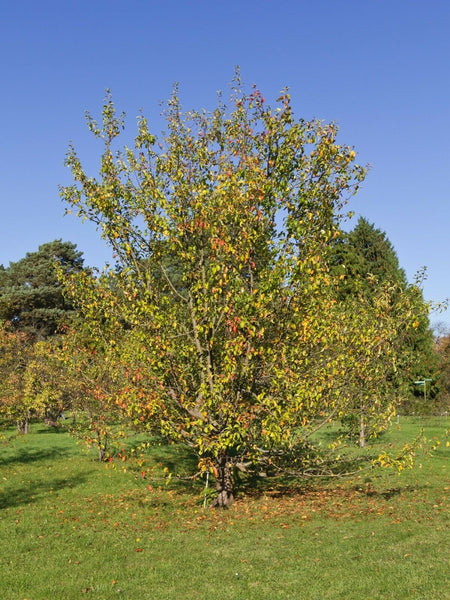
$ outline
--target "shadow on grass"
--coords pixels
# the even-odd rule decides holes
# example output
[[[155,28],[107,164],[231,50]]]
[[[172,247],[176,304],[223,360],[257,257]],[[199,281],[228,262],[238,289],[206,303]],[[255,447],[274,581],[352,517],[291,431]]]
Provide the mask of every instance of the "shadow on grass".
[[[149,455],[154,463],[159,463],[168,469],[168,471],[181,476],[185,474],[194,473],[198,470],[198,459],[196,455],[187,448],[180,446],[161,444],[152,447],[149,453]]]
[[[385,500],[389,500],[398,496],[415,493],[421,488],[426,486],[418,486],[406,485],[403,487],[394,487],[386,490],[380,491],[373,488],[369,487],[363,493],[368,497],[382,498]],[[361,488],[354,488],[358,490]]]
[[[402,498],[407,501],[411,500],[427,486],[415,485],[396,486],[391,488],[377,489],[370,484],[363,486],[359,485],[348,485],[349,481],[321,480],[299,481],[294,484],[286,482],[279,482],[267,481],[245,488],[238,488],[238,497],[257,499],[264,497],[275,499],[296,499],[300,501],[328,501],[330,505],[336,502],[341,503],[347,501],[351,503],[358,497],[364,502],[374,501],[381,506],[395,501],[396,498]]]
[[[52,493],[68,488],[72,488],[84,483],[86,479],[85,475],[68,478],[61,478],[43,482],[33,482],[28,485],[10,489],[5,491],[0,491],[0,509],[5,509],[33,503],[38,501],[43,497]]]
[[[315,480],[289,479],[285,479],[281,477],[268,477],[260,478],[256,476],[251,476],[243,478],[239,478],[236,484],[237,497],[246,497],[255,499],[267,496],[274,498],[302,496],[306,495],[316,490],[323,482],[319,482]]]
[[[65,434],[69,433],[69,429],[66,427],[58,426],[60,425],[55,426],[49,425],[50,426],[45,426],[45,428],[40,428],[34,432],[39,435],[44,434]]]
[[[340,439],[347,445],[355,450],[360,450],[359,441],[359,436],[355,433],[351,433],[344,428],[328,430],[321,431],[319,436],[317,437],[327,443],[335,442]],[[389,430],[378,433],[376,437],[369,437],[366,441],[366,448],[374,446],[385,445],[389,442]]]
[[[44,460],[53,460],[58,459],[73,453],[69,448],[38,449],[20,448],[13,454],[9,456],[0,457],[0,467],[4,467],[14,465],[24,465]]]

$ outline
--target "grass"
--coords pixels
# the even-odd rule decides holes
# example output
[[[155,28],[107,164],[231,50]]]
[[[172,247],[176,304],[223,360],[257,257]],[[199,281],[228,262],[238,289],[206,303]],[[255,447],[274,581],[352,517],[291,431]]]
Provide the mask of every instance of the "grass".
[[[203,510],[201,484],[150,483],[138,475],[94,462],[67,433],[34,426],[31,434],[0,445],[0,597],[4,600],[58,600],[125,598],[129,600],[171,600],[175,598],[247,600],[377,599],[434,600],[449,598],[446,584],[449,554],[445,535],[448,518],[446,499],[448,492],[445,433],[448,422],[436,420],[420,424],[403,419],[391,428],[385,441],[395,446],[414,436],[422,425],[426,436],[442,442],[432,454],[420,452],[416,468],[399,476],[380,471],[369,480],[363,478],[294,490],[279,496],[275,489],[253,496],[242,497],[227,511]],[[157,460],[165,460],[167,448],[156,448]]]

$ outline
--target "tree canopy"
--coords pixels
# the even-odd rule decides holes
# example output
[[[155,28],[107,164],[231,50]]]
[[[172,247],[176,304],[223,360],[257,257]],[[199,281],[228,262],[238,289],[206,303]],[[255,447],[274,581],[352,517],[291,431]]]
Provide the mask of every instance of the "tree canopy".
[[[360,217],[354,228],[348,232],[342,232],[335,244],[331,256],[331,268],[335,269],[341,277],[340,289],[341,295],[348,294],[362,293],[368,297],[380,286],[387,283],[396,285],[404,290],[407,286],[407,279],[404,270],[400,267],[398,257],[392,244],[385,233],[376,227],[363,217]]]
[[[36,338],[44,338],[55,333],[63,316],[72,311],[72,304],[64,297],[55,266],[67,273],[78,271],[83,268],[82,252],[78,251],[75,244],[58,240],[41,245],[36,252],[30,252],[22,259],[16,262],[11,262],[9,266],[0,270],[0,320],[8,321],[15,329],[31,334]]]
[[[338,280],[328,265],[329,251],[339,234],[339,224],[348,198],[356,192],[365,175],[365,169],[355,163],[355,150],[338,142],[336,124],[295,119],[288,91],[283,92],[272,109],[256,87],[246,93],[236,77],[228,105],[219,97],[215,111],[183,111],[175,89],[165,111],[168,132],[156,137],[141,114],[133,148],[118,148],[116,143],[124,124],[123,116],[118,116],[110,96],[106,97],[100,125],[88,115],[88,127],[104,144],[98,177],[88,176],[74,148],[70,147],[66,161],[75,183],[62,189],[62,197],[81,216],[94,222],[113,249],[118,263],[107,277],[94,279],[82,272],[67,279],[67,289],[95,340],[100,338],[117,373],[122,372],[123,388],[115,390],[116,405],[152,430],[156,429],[171,440],[190,446],[198,456],[200,469],[213,471],[217,482],[217,505],[227,505],[234,496],[233,471],[266,472],[307,477],[345,470],[341,449],[321,447],[316,433],[334,418],[340,418],[352,407],[353,385],[361,381],[381,381],[388,370],[395,370],[396,352],[392,341],[399,323],[386,310],[390,300],[383,287],[368,303],[363,297],[344,303],[337,302]],[[368,396],[365,410],[383,427],[393,409],[373,402]],[[413,326],[414,310],[407,304],[400,321],[405,331]],[[118,343],[116,331],[125,330]]]
[[[436,380],[437,361],[429,319],[429,308],[423,297],[420,285],[420,279],[424,273],[418,275],[419,281],[409,284],[404,270],[400,267],[398,258],[393,245],[385,233],[361,216],[354,228],[348,232],[342,232],[333,246],[330,256],[330,269],[339,279],[338,300],[342,302],[356,294],[370,303],[378,295],[381,289],[387,290],[390,299],[388,309],[392,315],[396,313],[399,320],[395,342],[397,349],[397,375],[385,378],[387,385],[382,387],[384,396],[392,395],[402,398],[402,410],[409,412],[419,408],[422,395],[413,382],[426,377]],[[405,310],[405,303],[409,305],[416,315],[413,328],[404,331],[400,324],[402,320],[400,312]],[[435,392],[435,385],[429,387]]]

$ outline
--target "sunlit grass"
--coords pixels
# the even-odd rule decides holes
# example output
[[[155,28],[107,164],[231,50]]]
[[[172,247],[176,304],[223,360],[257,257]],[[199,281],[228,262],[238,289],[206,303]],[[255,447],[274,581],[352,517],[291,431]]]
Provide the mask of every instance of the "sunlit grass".
[[[131,600],[187,598],[206,599],[226,597],[232,600],[273,599],[381,599],[430,600],[447,598],[448,547],[446,541],[448,480],[445,459],[449,457],[444,433],[449,424],[442,420],[418,424],[401,420],[382,440],[394,446],[414,437],[420,426],[425,424],[425,436],[442,441],[433,453],[418,452],[416,468],[399,476],[381,472],[348,481],[322,483],[280,495],[275,488],[250,496],[240,496],[229,511],[203,510],[202,483],[164,481],[162,467],[153,481],[140,476],[139,470],[122,471],[127,462],[112,466],[98,463],[65,433],[52,433],[44,427],[35,426],[31,434],[0,445],[0,559],[1,563],[0,598],[7,600],[54,600],[127,598]],[[187,458],[162,445],[154,449],[156,465],[171,459],[172,465]]]

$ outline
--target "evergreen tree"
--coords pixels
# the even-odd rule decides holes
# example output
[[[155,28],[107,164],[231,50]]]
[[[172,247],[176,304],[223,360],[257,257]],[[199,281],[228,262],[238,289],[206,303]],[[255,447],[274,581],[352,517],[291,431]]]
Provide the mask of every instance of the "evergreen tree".
[[[8,268],[0,268],[0,320],[9,322],[14,329],[30,334],[35,339],[42,339],[54,334],[58,329],[59,323],[63,317],[72,311],[72,305],[64,298],[55,267],[57,266],[65,272],[75,272],[83,269],[83,263],[82,252],[78,251],[74,243],[56,240],[39,246],[38,251],[27,253],[25,257],[17,262],[11,262]]]
[[[343,233],[334,246],[332,257],[332,269],[339,272],[341,279],[339,294],[340,298],[350,294],[361,293],[368,299],[375,291],[381,284],[393,284],[404,290],[407,286],[407,280],[404,270],[400,267],[398,257],[392,244],[384,232],[377,228],[364,218],[360,217],[354,229],[347,234]]]

